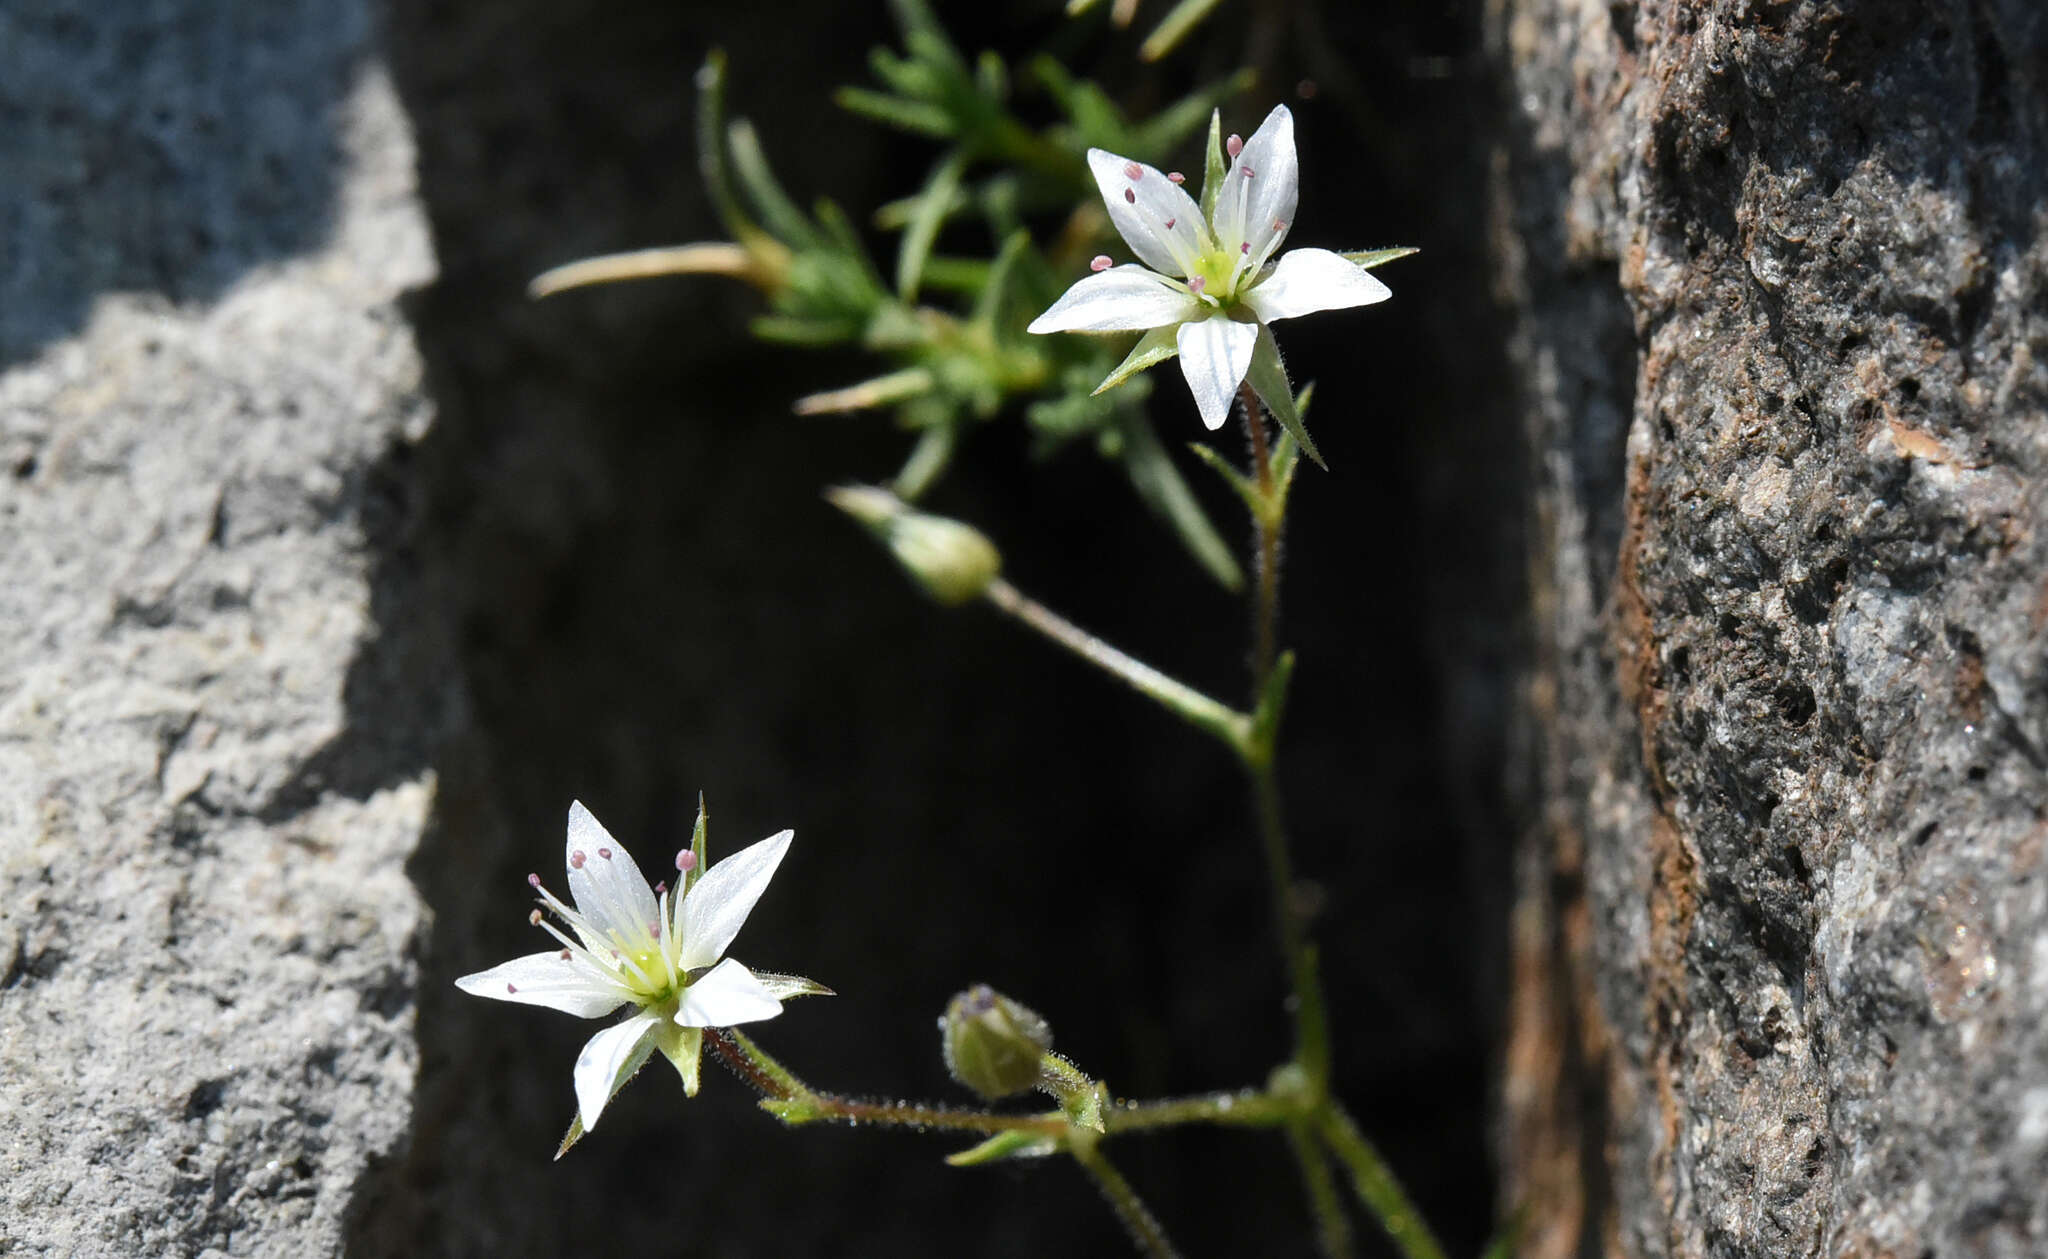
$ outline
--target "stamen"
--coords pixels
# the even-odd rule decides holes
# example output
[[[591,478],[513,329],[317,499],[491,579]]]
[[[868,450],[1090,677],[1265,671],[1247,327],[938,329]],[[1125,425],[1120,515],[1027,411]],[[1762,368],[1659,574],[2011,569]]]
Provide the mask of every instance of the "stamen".
[[[567,961],[571,961],[572,957],[571,950],[567,948],[563,948],[559,954],[560,960]]]
[[[654,886],[654,891],[657,897],[664,895],[668,889],[665,881],[660,881]]]
[[[1134,204],[1136,200],[1135,193],[1132,189],[1128,188],[1124,190],[1124,199],[1129,203]]]
[[[1128,179],[1134,182],[1140,180],[1143,174],[1143,169],[1137,162],[1127,162],[1124,168],[1124,173]]]
[[[1238,134],[1231,134],[1226,141],[1225,146],[1228,156],[1233,159],[1237,158],[1242,152],[1244,145],[1243,139]]]
[[[612,852],[609,848],[601,847],[598,851],[599,856],[604,859],[610,860],[612,856]]]
[[[544,920],[543,912],[537,908],[532,910],[529,916],[529,924],[533,926],[540,926]]]
[[[1167,172],[1166,178],[1171,182],[1177,185],[1184,184],[1186,177],[1184,174],[1178,171]]]
[[[1253,169],[1248,166],[1241,166],[1239,169],[1242,175],[1248,179],[1254,177],[1255,173]]]
[[[515,984],[508,982],[506,985],[507,994],[516,994],[518,991]]]
[[[1188,281],[1188,285],[1191,292],[1198,294],[1202,293],[1206,284],[1206,279],[1202,276],[1195,276]]]
[[[1177,220],[1176,218],[1168,218],[1165,223],[1165,227],[1169,230],[1171,230],[1175,227]]]
[[[1277,233],[1286,230],[1288,224],[1283,220],[1277,219],[1273,221],[1272,230]]]
[[[1248,255],[1250,252],[1251,246],[1249,241],[1241,242],[1240,253]]]
[[[532,888],[539,889],[542,884],[537,873],[530,873],[527,877],[527,881]]]
[[[695,868],[697,861],[697,857],[694,851],[688,848],[679,851],[675,859],[675,864],[679,872],[687,872]]]
[[[1092,272],[1102,272],[1112,267],[1112,259],[1106,255],[1098,255],[1091,260],[1090,267]]]
[[[581,869],[586,863],[586,858],[584,853],[580,850],[571,851],[569,862],[570,866],[574,869]]]

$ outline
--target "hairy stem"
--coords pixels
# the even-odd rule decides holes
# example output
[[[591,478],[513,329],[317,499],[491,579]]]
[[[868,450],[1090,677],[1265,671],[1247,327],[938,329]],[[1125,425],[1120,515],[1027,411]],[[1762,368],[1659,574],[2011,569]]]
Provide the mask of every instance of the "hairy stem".
[[[1092,1177],[1123,1223],[1141,1252],[1155,1259],[1177,1259],[1177,1252],[1159,1223],[1130,1184],[1107,1159],[1093,1141],[1074,1141],[1068,1148],[1075,1159]]]
[[[1289,1143],[1300,1168],[1312,1211],[1317,1222],[1320,1247],[1326,1259],[1348,1259],[1354,1252],[1352,1230],[1333,1177],[1326,1152],[1317,1140],[1312,1120],[1295,1119],[1286,1126]]]
[[[1108,1134],[1142,1131],[1196,1123],[1234,1126],[1271,1127],[1287,1122],[1293,1112],[1286,1103],[1265,1092],[1249,1089],[1236,1092],[1218,1092],[1181,1098],[1142,1102],[1119,1102],[1105,1110],[1103,1119]]]
[[[1442,1247],[1384,1160],[1341,1106],[1325,1100],[1319,1119],[1321,1139],[1350,1173],[1355,1191],[1407,1259],[1446,1259]]]
[[[991,604],[1055,643],[1100,668],[1192,724],[1217,737],[1243,755],[1251,725],[1249,717],[1138,660],[1076,626],[999,578],[991,579],[983,593]]]

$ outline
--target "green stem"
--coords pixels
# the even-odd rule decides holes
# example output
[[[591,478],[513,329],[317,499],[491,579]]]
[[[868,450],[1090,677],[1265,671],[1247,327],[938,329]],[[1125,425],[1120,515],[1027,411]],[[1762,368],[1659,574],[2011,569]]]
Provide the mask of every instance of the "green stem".
[[[1119,1102],[1105,1110],[1103,1118],[1109,1134],[1150,1130],[1193,1123],[1256,1127],[1272,1127],[1288,1122],[1294,1111],[1288,1104],[1268,1093],[1248,1089],[1236,1092],[1218,1092],[1188,1097],[1145,1102]]]
[[[1094,1179],[1141,1251],[1154,1259],[1177,1259],[1177,1252],[1159,1223],[1130,1184],[1105,1157],[1093,1141],[1078,1140],[1069,1144],[1069,1151],[1075,1159]]]
[[[1306,1074],[1311,1109],[1327,1096],[1330,1052],[1324,999],[1313,953],[1294,893],[1294,874],[1283,821],[1275,761],[1276,731],[1270,731],[1246,762],[1253,784],[1258,827],[1272,893],[1276,930],[1292,983],[1297,1060]],[[1257,394],[1247,382],[1239,391],[1252,453],[1252,477],[1265,504],[1279,504],[1276,510],[1253,512],[1258,567],[1254,609],[1254,704],[1263,706],[1275,664],[1279,599],[1279,539],[1284,526],[1284,501],[1277,497],[1263,409]]]
[[[991,604],[1059,645],[1114,676],[1198,728],[1215,736],[1243,756],[1251,727],[1251,718],[1139,661],[1084,630],[1026,596],[1000,577],[991,579],[983,593]]]
[[[1312,1120],[1300,1117],[1286,1125],[1289,1143],[1300,1168],[1312,1210],[1317,1220],[1320,1245],[1326,1259],[1348,1259],[1354,1252],[1352,1230],[1334,1181],[1326,1153],[1317,1141]]]
[[[1357,1193],[1407,1259],[1446,1259],[1444,1250],[1382,1157],[1343,1109],[1333,1101],[1326,1101],[1319,1116],[1320,1136],[1329,1149],[1350,1173]]]
[[[810,1088],[740,1032],[729,1028],[705,1030],[705,1042],[741,1077],[768,1097],[764,1104],[787,1123],[796,1124],[826,1120],[991,1134],[1020,1131],[1058,1138],[1066,1135],[1070,1126],[1062,1116],[996,1114],[991,1112],[901,1103],[866,1102]]]

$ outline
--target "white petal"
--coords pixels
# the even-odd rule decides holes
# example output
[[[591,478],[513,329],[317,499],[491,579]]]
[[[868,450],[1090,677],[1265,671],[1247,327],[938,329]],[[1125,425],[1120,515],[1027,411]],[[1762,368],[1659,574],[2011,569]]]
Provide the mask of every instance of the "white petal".
[[[608,832],[579,801],[569,811],[565,857],[570,891],[579,912],[600,930],[618,933],[618,940],[605,942],[605,948],[627,947],[629,952],[641,952],[658,936],[658,909],[652,890],[627,851]]]
[[[1233,400],[1248,368],[1257,336],[1257,324],[1236,322],[1221,315],[1182,324],[1177,333],[1177,345],[1182,369],[1206,426],[1211,430],[1219,429],[1229,416]]]
[[[485,971],[464,976],[454,981],[461,990],[476,996],[547,1007],[584,1018],[599,1018],[629,1001],[631,995],[597,967],[573,955],[570,960],[563,960],[558,951],[522,956]]]
[[[1125,264],[1081,279],[1029,325],[1028,331],[1041,334],[1064,331],[1138,331],[1168,325],[1192,316],[1203,307],[1196,297],[1161,275],[1136,264]]]
[[[1241,298],[1264,323],[1325,310],[1353,307],[1380,302],[1391,296],[1390,290],[1378,279],[1333,251],[1315,248],[1301,248],[1284,253],[1272,270]]]
[[[1247,142],[1227,172],[1216,206],[1216,235],[1225,253],[1234,253],[1249,266],[1262,266],[1293,223],[1298,201],[1298,165],[1291,112],[1277,105]]]
[[[710,966],[723,955],[765,889],[784,856],[794,835],[787,829],[715,864],[696,881],[682,902],[682,944],[679,964],[689,970]]]
[[[1205,246],[1206,225],[1196,203],[1183,189],[1154,168],[1097,148],[1088,150],[1088,161],[1115,227],[1139,258],[1156,272],[1192,276]]]
[[[675,1022],[686,1027],[724,1027],[776,1017],[782,1010],[781,1002],[745,966],[728,958],[689,986],[683,993]]]
[[[659,1016],[640,1014],[604,1030],[589,1040],[579,1055],[574,1071],[574,1086],[585,1131],[593,1128],[608,1101],[644,1063],[655,1047],[655,1034],[660,1022]]]

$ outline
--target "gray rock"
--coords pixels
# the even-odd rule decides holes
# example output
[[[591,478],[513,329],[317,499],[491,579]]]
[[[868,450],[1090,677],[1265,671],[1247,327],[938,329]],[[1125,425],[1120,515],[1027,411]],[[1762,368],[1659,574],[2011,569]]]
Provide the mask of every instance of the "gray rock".
[[[2048,761],[2048,539],[2036,528],[2048,489],[2048,248],[2039,237],[2048,178],[2048,18],[2029,0],[1936,4],[1606,4],[1520,0],[1493,13],[1492,52],[1513,93],[1496,226],[1525,388],[1536,525],[1532,546],[1538,653],[1531,708],[1538,827],[1524,855],[1504,1139],[1511,1193],[1530,1203],[1529,1255],[2021,1255],[2048,1246],[2048,835],[2040,807]]]
[[[416,1059],[412,1030],[413,945],[424,911],[403,870],[427,818],[431,783],[405,754],[418,731],[364,728],[356,691],[382,686],[376,532],[390,524],[386,465],[425,429],[418,356],[396,301],[433,274],[406,123],[370,48],[365,4],[92,6],[36,2],[0,12],[0,367],[0,959],[0,1251],[34,1256],[338,1254],[355,1182],[407,1132]]]

